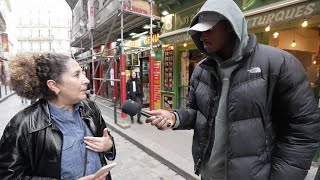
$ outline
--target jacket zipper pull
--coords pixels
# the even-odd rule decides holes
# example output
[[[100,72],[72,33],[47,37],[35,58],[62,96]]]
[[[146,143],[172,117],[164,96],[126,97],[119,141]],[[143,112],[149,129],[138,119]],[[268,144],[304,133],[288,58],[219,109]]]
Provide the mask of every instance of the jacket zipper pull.
[[[198,159],[198,160],[194,167],[195,174],[198,174],[199,176],[200,171],[200,167],[199,166],[201,162],[201,159]]]

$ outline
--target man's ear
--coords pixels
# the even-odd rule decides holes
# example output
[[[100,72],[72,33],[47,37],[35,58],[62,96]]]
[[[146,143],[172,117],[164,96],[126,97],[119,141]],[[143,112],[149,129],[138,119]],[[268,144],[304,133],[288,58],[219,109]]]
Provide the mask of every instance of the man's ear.
[[[48,80],[47,83],[47,87],[48,85],[49,89],[55,92],[55,94],[58,94],[60,91],[60,89],[57,84],[56,81],[52,80]]]

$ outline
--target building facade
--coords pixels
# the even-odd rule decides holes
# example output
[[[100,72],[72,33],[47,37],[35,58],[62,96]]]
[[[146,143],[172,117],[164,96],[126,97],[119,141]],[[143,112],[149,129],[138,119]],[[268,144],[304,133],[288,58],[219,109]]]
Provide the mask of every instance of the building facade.
[[[72,19],[71,11],[68,6],[66,2],[62,0],[31,0],[29,1],[15,1],[14,6],[16,17],[16,31],[18,43],[17,46],[17,52],[51,52],[60,53],[68,55],[72,54],[71,53],[70,43],[70,39],[71,17]]]
[[[13,18],[12,5],[10,0],[0,0],[0,84],[5,85],[6,87],[7,81],[7,75],[8,73],[7,62],[11,55],[15,53],[15,47],[14,45],[16,41],[15,35],[13,32],[14,28],[14,24],[12,20]]]
[[[319,56],[320,46],[320,0],[312,0],[308,1],[304,0],[285,0],[281,1],[275,0],[251,0],[247,1],[239,0],[234,0],[244,13],[247,23],[249,33],[254,33],[257,37],[258,42],[276,47],[287,51],[295,55],[304,66],[311,84],[318,95],[319,87],[316,83],[319,76],[319,68],[320,60]],[[185,108],[185,104],[188,93],[189,80],[195,65],[204,57],[196,48],[190,37],[187,33],[189,25],[193,17],[198,11],[205,1],[197,3],[173,11],[162,19],[164,25],[159,39],[163,46],[164,53],[163,58],[164,64],[168,59],[170,66],[163,65],[163,75],[162,104],[162,108],[168,109],[177,108]]]

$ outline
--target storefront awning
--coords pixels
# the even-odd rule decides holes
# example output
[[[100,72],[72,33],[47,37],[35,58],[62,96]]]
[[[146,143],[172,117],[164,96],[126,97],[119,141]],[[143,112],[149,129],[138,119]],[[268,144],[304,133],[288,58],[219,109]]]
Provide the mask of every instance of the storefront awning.
[[[310,18],[312,16],[320,14],[320,0],[298,0],[290,1],[286,0],[280,2],[243,12],[246,18],[248,29],[253,29],[255,28],[267,26],[268,24],[272,25],[276,24],[280,24],[289,22],[293,20],[300,19]],[[173,44],[182,43],[186,41],[191,40],[191,38],[187,33],[189,27],[177,30],[166,33],[159,36],[159,41],[163,44]]]
[[[191,40],[191,37],[187,32],[189,28],[188,26],[187,28],[185,28],[170,32],[162,34],[158,38],[161,44],[172,44],[183,43],[183,42]]]

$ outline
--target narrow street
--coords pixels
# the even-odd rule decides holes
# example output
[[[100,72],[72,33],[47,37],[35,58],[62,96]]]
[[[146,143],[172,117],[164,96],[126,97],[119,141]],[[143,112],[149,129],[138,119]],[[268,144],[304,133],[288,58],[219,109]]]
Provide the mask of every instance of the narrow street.
[[[111,172],[113,180],[182,180],[186,178],[184,178],[164,165],[159,161],[155,159],[133,144],[115,132],[110,132],[114,136],[117,150],[117,156],[114,162],[117,162],[117,166],[112,169]],[[11,118],[20,110],[26,107],[30,104],[30,100],[27,104],[21,104],[21,99],[17,95],[13,95],[6,100],[0,103],[0,136],[2,136],[3,131],[6,125]]]

